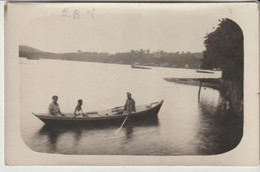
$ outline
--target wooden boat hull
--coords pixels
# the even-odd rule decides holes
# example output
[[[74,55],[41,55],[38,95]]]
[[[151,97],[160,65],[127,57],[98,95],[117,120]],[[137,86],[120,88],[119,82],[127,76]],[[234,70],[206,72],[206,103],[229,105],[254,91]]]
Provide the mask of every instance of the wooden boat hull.
[[[128,122],[136,122],[147,121],[157,119],[157,115],[163,103],[163,101],[151,103],[146,105],[136,106],[136,112],[129,114],[119,114],[116,112],[122,110],[122,106],[121,108],[115,108],[103,111],[95,112],[98,114],[91,113],[93,114],[92,116],[90,111],[87,118],[82,116],[74,118],[74,115],[71,113],[65,114],[65,116],[55,116],[47,114],[34,114],[34,115],[46,124],[57,125],[65,124],[68,125],[87,125],[85,124],[91,125],[104,124],[115,125],[119,124],[119,125],[123,122],[126,117]]]

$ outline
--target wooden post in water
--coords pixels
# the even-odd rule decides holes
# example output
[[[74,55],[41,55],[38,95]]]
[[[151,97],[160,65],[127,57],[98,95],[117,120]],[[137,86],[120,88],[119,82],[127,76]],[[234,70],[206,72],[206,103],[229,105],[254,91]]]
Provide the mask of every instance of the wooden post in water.
[[[200,83],[198,95],[198,101],[200,101],[200,95],[202,83],[202,80],[200,80]]]

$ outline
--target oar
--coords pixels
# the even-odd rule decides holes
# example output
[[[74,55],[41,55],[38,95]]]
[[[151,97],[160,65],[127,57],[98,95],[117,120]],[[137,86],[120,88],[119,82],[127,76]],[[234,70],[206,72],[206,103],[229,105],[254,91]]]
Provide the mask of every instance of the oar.
[[[74,119],[81,114],[74,115],[76,114],[74,114],[73,120]]]
[[[116,134],[120,131],[127,119],[130,113],[128,113],[126,117],[120,127],[121,128],[119,128],[115,131],[115,135]]]
[[[123,107],[125,106],[118,106],[120,107],[111,108],[114,109],[118,109]]]

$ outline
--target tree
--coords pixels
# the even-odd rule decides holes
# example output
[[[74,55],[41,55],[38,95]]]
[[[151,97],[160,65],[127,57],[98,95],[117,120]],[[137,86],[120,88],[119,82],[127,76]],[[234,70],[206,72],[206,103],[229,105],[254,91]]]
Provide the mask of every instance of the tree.
[[[139,53],[142,54],[144,54],[146,52],[142,49],[140,49]]]
[[[222,75],[223,79],[238,82],[243,84],[243,65],[244,61],[243,42],[243,35],[242,31],[238,25],[233,21],[229,19],[222,19],[216,30],[206,35],[204,43],[206,49],[203,53],[202,63],[201,67],[205,69],[209,69],[218,68],[222,69]]]

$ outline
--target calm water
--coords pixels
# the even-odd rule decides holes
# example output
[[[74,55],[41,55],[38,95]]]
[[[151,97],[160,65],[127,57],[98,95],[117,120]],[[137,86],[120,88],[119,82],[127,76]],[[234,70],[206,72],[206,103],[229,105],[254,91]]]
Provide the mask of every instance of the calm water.
[[[198,74],[195,70],[162,68],[153,68],[150,70],[132,69],[127,65],[122,65],[67,61],[51,60],[32,60],[20,59],[20,108],[21,130],[22,136],[27,146],[36,151],[40,152],[70,154],[125,155],[207,155],[223,153],[233,149],[239,142],[242,136],[242,119],[235,114],[221,110],[219,103],[222,98],[217,90],[206,88],[202,88],[200,101],[198,101],[198,87],[185,85],[176,84],[172,82],[168,82],[163,79],[167,77],[192,78],[207,77],[209,74]],[[101,110],[123,105],[126,99],[126,92],[130,91],[137,105],[144,104],[165,99],[164,103],[158,115],[158,120],[136,124],[126,123],[122,129],[117,133],[115,133],[119,126],[111,126],[105,127],[101,126],[91,127],[49,127],[45,125],[41,121],[31,114],[31,112],[47,112],[48,106],[53,95],[59,95],[59,102],[62,112],[72,112],[76,105],[78,99],[83,99],[83,111],[90,111]],[[215,75],[211,77],[219,77]]]

